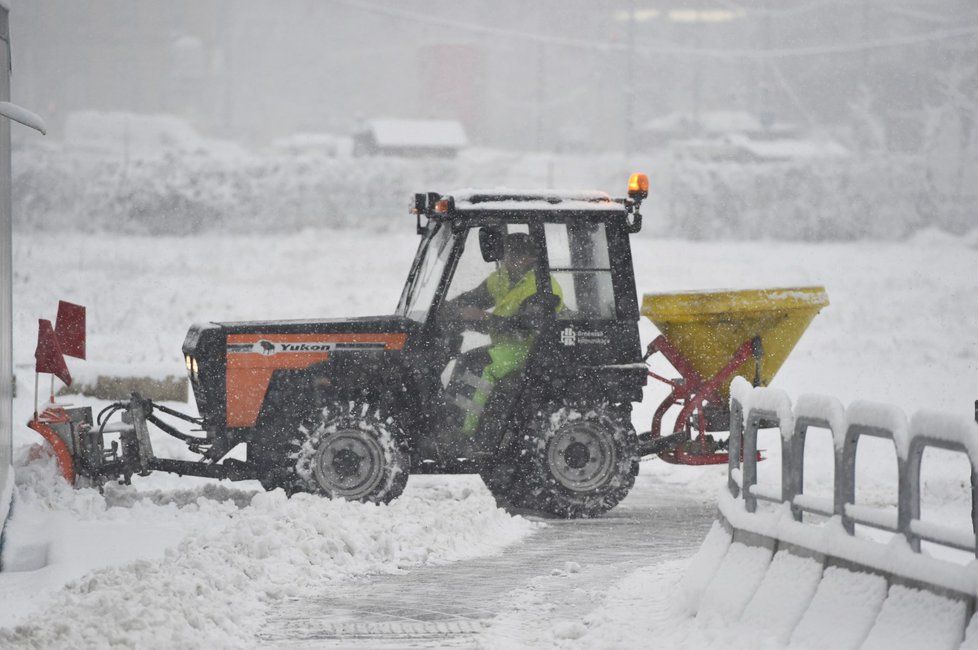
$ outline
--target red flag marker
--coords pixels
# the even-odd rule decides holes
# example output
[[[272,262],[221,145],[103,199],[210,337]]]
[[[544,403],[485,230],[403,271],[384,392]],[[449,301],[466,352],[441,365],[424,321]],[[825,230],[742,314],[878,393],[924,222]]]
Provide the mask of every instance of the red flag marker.
[[[66,385],[70,385],[72,380],[59,344],[58,338],[50,321],[45,319],[39,319],[39,326],[38,341],[35,353],[36,364],[35,369],[37,373],[50,373],[59,377]]]
[[[86,307],[63,301],[59,301],[55,330],[61,352],[65,355],[81,359],[86,359]]]

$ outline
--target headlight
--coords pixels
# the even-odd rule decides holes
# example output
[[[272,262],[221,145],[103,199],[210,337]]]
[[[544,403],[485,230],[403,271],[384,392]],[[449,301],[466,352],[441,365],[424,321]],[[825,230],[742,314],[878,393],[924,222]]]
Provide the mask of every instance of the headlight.
[[[197,359],[187,354],[185,357],[186,366],[189,374],[190,374],[193,381],[197,381],[199,377],[199,368]]]

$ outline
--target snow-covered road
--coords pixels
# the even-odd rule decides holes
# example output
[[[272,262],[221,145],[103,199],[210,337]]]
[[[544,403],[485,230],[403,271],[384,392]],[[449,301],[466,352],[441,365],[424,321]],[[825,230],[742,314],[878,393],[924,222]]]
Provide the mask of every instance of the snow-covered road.
[[[259,638],[261,647],[369,648],[388,647],[504,647],[546,645],[556,639],[576,634],[583,618],[602,604],[608,589],[637,569],[692,555],[709,529],[717,510],[712,500],[694,497],[656,479],[653,471],[662,463],[646,463],[629,498],[606,516],[592,520],[546,520],[544,527],[522,543],[508,548],[500,554],[460,563],[416,569],[407,574],[379,576],[324,588],[318,597],[283,600],[273,608]],[[422,477],[411,480],[447,480]]]

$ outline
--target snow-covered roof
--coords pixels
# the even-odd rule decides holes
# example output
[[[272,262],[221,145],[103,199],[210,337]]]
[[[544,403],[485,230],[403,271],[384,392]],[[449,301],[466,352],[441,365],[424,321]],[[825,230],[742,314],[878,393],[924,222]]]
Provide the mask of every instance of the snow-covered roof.
[[[812,159],[818,160],[831,159],[841,159],[850,156],[849,150],[841,144],[830,139],[814,138],[782,138],[772,139],[756,138],[741,134],[728,134],[720,138],[707,138],[685,139],[677,142],[681,150],[701,160],[747,159],[757,161],[773,162]]]
[[[365,130],[371,132],[378,146],[383,147],[423,147],[460,148],[466,146],[467,138],[463,127],[459,122],[450,120],[378,119],[366,121]]]
[[[699,122],[706,133],[755,132],[763,129],[761,122],[751,114],[740,111],[714,111],[701,113]]]
[[[191,149],[199,145],[200,137],[194,128],[185,120],[174,115],[164,114],[141,114],[118,111],[102,111],[84,110],[70,112],[65,118],[64,137],[66,143],[75,147],[106,147],[115,148],[125,146],[137,151],[144,149],[153,150],[162,148],[177,149]]]
[[[446,194],[454,197],[456,201],[488,200],[493,200],[489,197],[530,197],[548,200],[610,201],[611,197],[606,192],[595,190],[563,190],[541,189],[525,189],[499,187],[490,189],[465,188],[451,191]]]
[[[554,202],[545,200],[501,200],[480,203],[456,202],[456,209],[514,211],[594,211],[598,212],[607,211],[621,211],[625,208],[619,203],[572,200],[563,200]]]
[[[613,201],[607,193],[593,190],[587,191],[528,190],[504,188],[496,188],[491,190],[463,189],[447,193],[454,198],[456,209],[498,210],[552,210],[618,211],[624,209],[622,205]]]
[[[661,117],[655,118],[644,124],[642,129],[652,131],[665,131],[669,132],[681,129],[688,128],[694,124],[693,115],[677,112],[673,112]]]
[[[731,143],[762,159],[782,159],[786,160],[798,158],[842,158],[849,155],[849,151],[842,145],[837,142],[829,140],[795,139],[758,140],[738,135],[730,137]]]
[[[126,153],[136,159],[147,159],[156,158],[170,152],[192,152],[236,161],[247,156],[246,151],[236,142],[202,137],[186,120],[171,114],[142,114],[117,111],[74,111],[66,116],[64,127],[64,145],[70,150],[101,155],[118,156]]]
[[[696,130],[710,134],[733,133],[748,133],[762,131],[763,127],[759,119],[749,113],[742,111],[709,111],[701,113],[697,116],[691,113],[675,112],[651,120],[644,125],[643,130],[672,132],[682,130]]]
[[[353,146],[349,138],[328,133],[302,132],[273,139],[269,145],[274,151],[292,154],[322,154],[334,156],[342,150],[347,151]]]

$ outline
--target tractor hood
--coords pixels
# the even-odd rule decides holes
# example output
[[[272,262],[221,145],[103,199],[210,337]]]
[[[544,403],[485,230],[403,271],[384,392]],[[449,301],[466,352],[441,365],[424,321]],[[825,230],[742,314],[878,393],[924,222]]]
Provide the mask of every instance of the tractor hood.
[[[402,316],[387,316],[365,317],[340,319],[261,321],[225,322],[208,324],[220,328],[227,334],[244,334],[257,333],[280,334],[350,333],[409,333],[417,324]]]
[[[281,353],[319,353],[375,349],[391,349],[392,345],[398,347],[419,324],[400,316],[383,316],[346,319],[259,321],[221,323],[215,322],[192,325],[183,344],[183,354],[202,362],[206,359],[222,359],[240,355],[258,354],[264,357],[271,357]]]
[[[387,316],[348,319],[265,321],[199,324],[192,326],[184,342],[183,351],[198,407],[207,424],[233,428],[254,426],[272,381],[276,375],[306,371],[334,359],[375,358],[398,353],[403,349],[409,336],[419,325],[403,317]]]

